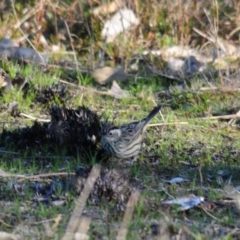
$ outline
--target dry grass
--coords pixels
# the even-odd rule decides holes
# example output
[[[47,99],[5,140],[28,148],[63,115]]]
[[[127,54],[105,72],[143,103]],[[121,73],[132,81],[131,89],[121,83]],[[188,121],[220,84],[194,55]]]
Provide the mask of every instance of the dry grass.
[[[103,239],[202,239],[238,239],[240,231],[239,218],[239,164],[240,160],[239,125],[240,96],[239,89],[239,56],[230,54],[223,62],[225,68],[217,68],[218,75],[205,75],[203,81],[199,75],[186,81],[184,87],[179,88],[180,81],[161,74],[165,63],[160,56],[145,58],[136,73],[127,74],[127,81],[119,83],[120,87],[129,94],[118,100],[108,91],[110,85],[100,86],[89,77],[93,68],[103,64],[114,67],[121,63],[128,71],[132,64],[132,60],[145,50],[153,50],[167,48],[173,45],[207,48],[211,38],[220,39],[217,43],[212,40],[211,44],[237,50],[239,43],[239,30],[240,6],[238,1],[229,2],[205,1],[148,1],[119,1],[112,3],[89,1],[71,1],[63,2],[49,1],[31,2],[31,6],[15,0],[14,5],[6,1],[0,4],[0,15],[2,22],[0,29],[0,38],[8,36],[21,45],[51,54],[50,64],[44,69],[7,60],[1,61],[1,67],[12,82],[13,90],[0,92],[1,138],[4,130],[12,131],[16,130],[23,131],[24,126],[33,126],[33,120],[44,120],[43,126],[51,127],[49,111],[52,105],[59,105],[74,109],[83,104],[103,118],[107,117],[119,124],[142,119],[157,102],[163,104],[163,116],[157,116],[147,130],[141,155],[136,163],[131,166],[112,158],[106,162],[91,155],[87,156],[88,161],[79,154],[69,155],[63,146],[54,150],[37,141],[35,147],[18,148],[12,141],[8,145],[0,139],[0,209],[0,239],[23,239]],[[121,4],[133,9],[141,24],[129,33],[119,36],[113,43],[106,43],[101,37],[101,30],[104,23],[112,14],[112,9]],[[195,196],[204,197],[204,201],[197,206],[184,211],[179,211],[179,206],[162,204],[166,200]],[[92,193],[95,179],[99,173],[99,167],[93,168],[91,174],[85,167],[94,165],[100,161],[101,169],[114,168],[114,172],[101,174],[97,182],[97,195]],[[83,168],[78,191],[72,187],[76,169]],[[6,81],[0,76],[2,85]],[[36,139],[33,133],[32,142]]]

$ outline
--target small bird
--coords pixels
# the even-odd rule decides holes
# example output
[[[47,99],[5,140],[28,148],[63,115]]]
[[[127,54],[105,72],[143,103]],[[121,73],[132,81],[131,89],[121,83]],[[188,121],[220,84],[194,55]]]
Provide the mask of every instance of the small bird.
[[[105,151],[110,155],[123,159],[128,159],[134,157],[134,161],[140,152],[141,146],[143,138],[143,134],[149,121],[157,114],[162,107],[160,104],[153,109],[147,117],[140,121],[134,122],[127,124],[122,125],[118,127],[108,123],[106,123],[102,126],[101,135],[102,146]]]

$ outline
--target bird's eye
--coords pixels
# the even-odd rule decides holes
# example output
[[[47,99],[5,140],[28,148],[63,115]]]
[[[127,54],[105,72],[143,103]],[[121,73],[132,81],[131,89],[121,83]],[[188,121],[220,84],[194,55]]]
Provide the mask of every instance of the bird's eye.
[[[112,136],[112,132],[109,132],[109,135]]]

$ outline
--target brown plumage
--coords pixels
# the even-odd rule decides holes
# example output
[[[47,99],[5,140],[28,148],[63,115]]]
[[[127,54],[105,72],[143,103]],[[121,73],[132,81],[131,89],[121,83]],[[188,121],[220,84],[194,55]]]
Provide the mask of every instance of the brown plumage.
[[[117,127],[111,124],[107,123],[104,124],[101,131],[101,137],[102,145],[105,151],[110,155],[115,156],[119,158],[126,159],[137,156],[141,148],[143,138],[143,134],[149,121],[158,113],[162,106],[160,105],[153,109],[147,117],[140,121],[134,122]]]

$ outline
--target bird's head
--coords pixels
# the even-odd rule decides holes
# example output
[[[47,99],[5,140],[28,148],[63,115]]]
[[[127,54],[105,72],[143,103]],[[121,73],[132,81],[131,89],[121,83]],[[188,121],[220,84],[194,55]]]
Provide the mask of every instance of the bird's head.
[[[121,136],[122,134],[120,129],[112,125],[108,124],[104,124],[102,127],[101,133],[102,137],[103,138],[107,140],[107,141],[111,141],[112,142],[118,140]]]

